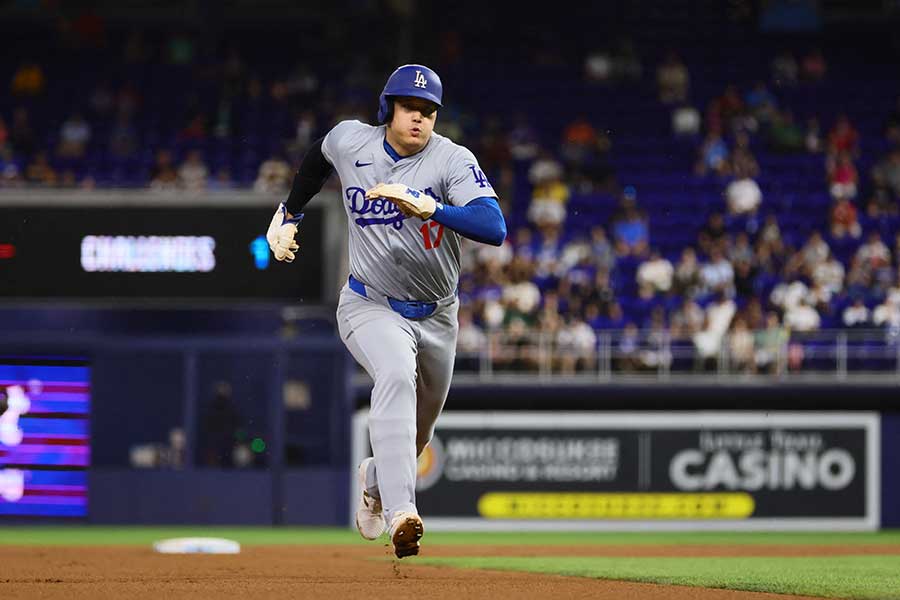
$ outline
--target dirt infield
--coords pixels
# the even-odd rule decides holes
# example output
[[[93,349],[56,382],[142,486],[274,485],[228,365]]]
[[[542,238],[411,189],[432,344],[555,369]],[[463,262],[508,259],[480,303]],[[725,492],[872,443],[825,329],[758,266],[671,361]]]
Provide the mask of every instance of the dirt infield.
[[[217,599],[224,597],[269,598],[335,598],[339,600],[391,598],[435,598],[439,599],[484,598],[498,599],[544,597],[564,598],[744,600],[769,598],[782,600],[802,597],[519,573],[463,570],[417,565],[414,560],[395,561],[388,546],[369,545],[363,546],[247,546],[240,555],[160,555],[145,547],[108,547],[0,546],[0,595],[4,600],[41,598],[68,600],[107,598],[125,598],[129,600],[174,598]],[[795,545],[773,546],[508,546],[472,547],[443,545],[424,548],[429,556],[492,555],[505,556],[778,556],[854,554],[900,554],[900,545],[849,546],[821,546]]]

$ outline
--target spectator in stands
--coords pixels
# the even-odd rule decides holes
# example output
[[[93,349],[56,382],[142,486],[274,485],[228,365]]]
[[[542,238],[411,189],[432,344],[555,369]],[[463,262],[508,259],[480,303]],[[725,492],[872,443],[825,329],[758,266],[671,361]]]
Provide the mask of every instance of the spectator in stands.
[[[37,136],[32,127],[28,111],[25,107],[19,107],[14,110],[13,115],[12,123],[10,127],[9,138],[12,146],[12,150],[15,155],[27,161],[37,149],[38,145]]]
[[[311,110],[303,110],[297,117],[294,132],[294,137],[289,144],[289,150],[291,155],[300,158],[304,155],[310,144],[314,141],[314,137],[318,130],[318,126],[315,112]]]
[[[765,329],[758,330],[755,335],[755,355],[756,371],[766,373],[780,373],[782,369],[783,358],[785,354],[786,345],[789,339],[789,333],[780,325],[778,314],[771,310],[766,316],[766,324]]]
[[[891,264],[891,251],[883,241],[880,234],[877,230],[873,230],[868,233],[866,240],[858,249],[854,257],[860,264],[862,268],[874,274],[881,270],[890,268]]]
[[[566,219],[566,207],[570,194],[569,186],[564,182],[562,166],[547,152],[542,152],[538,159],[531,165],[528,176],[533,188],[531,202],[528,209],[528,219],[539,227],[547,225],[558,226]]]
[[[613,351],[613,356],[612,363],[615,370],[623,372],[634,372],[640,369],[641,365],[640,358],[641,344],[640,333],[637,327],[634,323],[629,321],[625,326],[619,338]]]
[[[755,294],[756,288],[757,269],[751,260],[743,258],[732,262],[734,270],[734,285],[736,297],[744,299],[751,298]]]
[[[830,193],[835,200],[843,198],[852,199],[856,197],[858,181],[858,173],[847,152],[840,152],[834,160],[827,160],[827,175]]]
[[[677,296],[687,299],[692,298],[698,294],[702,285],[699,266],[694,248],[690,247],[686,247],[682,251],[679,261],[674,270],[673,285],[673,290]]]
[[[735,235],[732,243],[728,245],[726,254],[728,258],[732,263],[736,263],[740,261],[753,262],[755,259],[755,253],[750,241],[749,235],[745,231],[740,231]]]
[[[811,154],[816,154],[822,151],[823,146],[820,123],[816,117],[810,117],[807,121],[804,142],[805,147],[807,152]]]
[[[750,150],[749,143],[749,138],[745,132],[741,132],[735,136],[735,146],[729,160],[730,164],[728,169],[730,173],[739,178],[754,178],[759,176],[760,168],[756,159]]]
[[[749,117],[746,106],[735,84],[728,84],[720,96],[713,99],[707,107],[706,120],[707,130],[739,133],[747,130],[755,131],[755,122]]]
[[[843,325],[847,328],[866,328],[870,326],[870,317],[869,310],[864,303],[862,298],[856,297],[852,304],[844,309],[842,316]]]
[[[838,294],[843,289],[844,283],[845,270],[843,264],[833,256],[829,250],[824,260],[814,266],[812,273],[812,279],[815,285],[825,287],[834,295]]]
[[[657,69],[657,84],[659,101],[665,104],[682,103],[686,102],[689,96],[690,76],[687,68],[678,55],[673,51],[669,51]]]
[[[799,273],[805,276],[810,276],[820,264],[824,263],[829,257],[830,251],[829,247],[818,230],[814,230],[809,236],[804,244],[796,254],[788,259],[786,269],[790,274]]]
[[[893,287],[887,295],[885,301],[874,309],[872,316],[872,321],[874,325],[881,327],[886,327],[896,331],[900,330],[900,287]]]
[[[768,130],[767,136],[769,149],[775,152],[784,153],[790,153],[799,152],[803,150],[805,146],[805,133],[803,129],[794,119],[793,112],[789,110],[779,111],[775,110],[773,114]]]
[[[839,197],[832,206],[830,217],[830,226],[832,239],[841,240],[848,236],[855,239],[860,237],[862,230],[858,221],[857,210],[854,204],[847,197]]]
[[[540,289],[530,278],[530,267],[528,263],[521,261],[514,261],[511,265],[509,271],[509,280],[503,284],[501,299],[504,304],[507,316],[519,315],[524,319],[533,320],[536,312],[540,305],[541,295]]]
[[[188,154],[184,162],[178,170],[179,186],[188,192],[195,194],[200,193],[206,190],[208,175],[208,169],[199,150],[192,150]]]
[[[134,155],[137,151],[139,144],[137,130],[128,114],[123,113],[117,115],[115,123],[112,128],[109,135],[109,150],[112,156],[119,158],[128,158]]]
[[[608,311],[610,306],[616,301],[616,297],[610,277],[610,271],[603,269],[598,269],[594,275],[593,285],[588,291],[586,302],[596,304],[601,308],[601,312]]]
[[[577,235],[562,247],[557,274],[560,278],[569,278],[575,285],[588,287],[593,279],[596,268],[591,256],[591,246],[582,235]]]
[[[563,326],[558,332],[555,339],[559,362],[559,371],[563,374],[574,374],[579,371],[590,369],[596,363],[596,354],[597,338],[592,328],[582,320],[574,317],[568,317]]]
[[[28,165],[25,170],[25,180],[30,184],[43,187],[52,187],[57,185],[58,181],[58,174],[49,163],[46,152],[41,151],[36,153],[33,159]]]
[[[568,162],[580,164],[584,161],[586,155],[597,142],[598,135],[596,130],[584,114],[580,114],[564,127],[561,149],[564,159]]]
[[[688,297],[683,297],[681,304],[672,314],[671,319],[671,330],[670,334],[673,339],[690,339],[703,328],[705,319],[705,314],[702,308],[692,299]]]
[[[706,176],[709,172],[721,176],[725,176],[728,172],[729,164],[728,160],[729,154],[728,148],[718,131],[714,130],[708,132],[698,152],[698,156],[694,167],[694,171],[697,176]]]
[[[818,330],[821,324],[821,317],[814,307],[810,305],[810,298],[804,295],[797,301],[787,306],[784,315],[784,325],[793,331],[804,332]]]
[[[14,97],[25,98],[33,98],[39,96],[43,93],[46,86],[46,79],[43,68],[33,61],[24,61],[17,69],[14,74],[10,84],[10,91]]]
[[[536,251],[537,242],[531,229],[527,227],[520,227],[516,230],[513,244],[514,252],[517,257],[522,257],[527,260],[533,261]]]
[[[208,117],[205,113],[198,111],[188,117],[187,121],[178,134],[178,139],[183,142],[199,142],[207,139],[207,127]]]
[[[254,191],[261,193],[280,194],[286,193],[290,186],[293,174],[290,165],[280,156],[276,154],[272,156],[261,164],[259,168],[258,175],[253,187]]]
[[[774,212],[768,213],[759,233],[757,240],[757,259],[759,260],[762,247],[771,254],[776,255],[782,252],[784,246],[779,223]]]
[[[615,249],[608,239],[605,228],[598,224],[591,227],[591,250],[595,264],[600,268],[610,272],[615,265],[616,259]]]
[[[712,246],[709,255],[709,260],[703,264],[700,270],[701,280],[704,293],[713,294],[723,293],[729,298],[734,296],[734,271],[731,262],[727,259],[722,250],[719,246]]]
[[[757,81],[752,88],[745,96],[744,101],[750,116],[760,124],[765,124],[769,123],[777,112],[777,101],[775,97],[768,88],[764,81]]]
[[[670,261],[661,255],[658,249],[655,248],[651,250],[649,258],[638,267],[636,274],[637,282],[639,286],[650,288],[655,293],[666,293],[671,289],[672,285],[674,270]]]
[[[207,183],[207,191],[228,191],[236,188],[236,184],[232,178],[230,170],[226,166],[222,166],[217,170],[215,174]]]
[[[706,309],[704,325],[702,330],[694,334],[693,339],[696,352],[697,368],[706,370],[712,367],[721,349],[724,336],[728,330],[736,311],[736,305],[724,291],[720,291]]]
[[[878,185],[874,185],[871,190],[871,194],[866,202],[865,207],[866,214],[870,219],[877,220],[884,218],[894,217],[900,214],[900,207],[889,190]]]
[[[586,55],[584,63],[584,74],[587,81],[594,83],[606,83],[612,80],[613,76],[613,63],[611,54],[606,48],[596,48]]]
[[[609,304],[605,317],[604,327],[613,330],[620,330],[626,327],[629,321],[625,315],[620,303],[618,301],[614,301]]]
[[[756,365],[754,353],[754,338],[753,334],[750,330],[745,319],[742,315],[737,315],[733,321],[729,335],[728,342],[729,360],[733,371],[746,373],[755,371]]]
[[[511,157],[516,161],[532,161],[540,154],[539,136],[533,125],[531,120],[526,113],[520,111],[515,114],[512,127],[509,132],[508,137]],[[458,139],[451,135],[446,135],[455,141]]]
[[[671,367],[672,358],[669,328],[666,322],[664,307],[658,306],[653,309],[650,319],[649,329],[646,333],[644,348],[639,354],[640,366],[642,370],[657,370]]]
[[[155,191],[160,191],[170,192],[178,190],[178,175],[174,168],[172,155],[170,151],[162,149],[157,152],[155,164],[151,172],[150,188]]]
[[[894,199],[900,198],[900,148],[896,148],[890,151],[888,155],[880,160],[872,169],[871,175],[873,183],[876,188],[885,190]]]
[[[59,136],[59,144],[57,148],[57,155],[64,158],[83,158],[87,145],[90,142],[92,133],[91,127],[80,112],[75,112],[62,124]]]
[[[532,277],[535,282],[543,288],[557,283],[558,279],[559,265],[563,244],[560,229],[555,227],[544,227],[540,233],[540,237],[534,248],[533,264],[534,270]]]
[[[616,252],[618,256],[628,256],[643,257],[648,250],[649,238],[649,230],[646,216],[638,207],[634,196],[626,192],[621,203],[621,209],[614,219],[613,227]]]
[[[808,82],[819,82],[827,75],[827,64],[823,55],[819,49],[812,49],[801,59],[801,77]]]
[[[695,136],[700,132],[702,121],[699,111],[694,106],[688,105],[681,105],[672,109],[671,118],[671,125],[673,134],[677,136]]]
[[[480,327],[474,323],[472,312],[470,307],[461,305],[458,313],[459,327],[457,339],[457,355],[463,359],[471,370],[477,369],[478,365],[478,354],[487,349],[487,337]]]
[[[727,232],[724,217],[721,213],[716,211],[711,213],[700,230],[698,236],[698,243],[701,251],[709,256],[715,247],[724,253],[727,243]]]
[[[733,216],[751,214],[756,214],[762,200],[762,191],[745,165],[737,164],[733,172],[735,177],[726,188],[725,193],[729,214]]]
[[[22,174],[22,169],[19,162],[13,156],[11,146],[0,146],[0,187],[4,188],[13,187],[20,187],[25,184]]]
[[[778,87],[790,87],[796,84],[798,80],[799,70],[799,66],[793,55],[789,51],[784,51],[773,59],[771,67],[773,84]]]
[[[840,114],[836,120],[831,130],[829,131],[827,141],[827,150],[830,155],[838,155],[842,153],[846,153],[853,157],[859,156],[859,133],[850,121],[849,117],[845,114]]]

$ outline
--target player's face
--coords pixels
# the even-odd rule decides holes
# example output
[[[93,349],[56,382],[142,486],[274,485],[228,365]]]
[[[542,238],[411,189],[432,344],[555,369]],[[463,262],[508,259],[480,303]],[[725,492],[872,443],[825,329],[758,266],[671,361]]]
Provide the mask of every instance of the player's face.
[[[394,108],[392,120],[388,126],[388,141],[399,152],[406,155],[414,154],[424,148],[431,136],[437,116],[436,105],[426,100],[412,97],[399,97],[394,100]]]

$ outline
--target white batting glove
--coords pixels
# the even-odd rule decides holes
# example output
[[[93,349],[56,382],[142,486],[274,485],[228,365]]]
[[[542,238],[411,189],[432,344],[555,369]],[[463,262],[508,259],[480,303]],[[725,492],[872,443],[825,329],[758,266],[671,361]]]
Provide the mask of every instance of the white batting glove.
[[[424,220],[429,219],[434,213],[437,207],[436,200],[429,195],[400,183],[390,184],[379,183],[365,193],[367,199],[383,198],[395,204],[406,217],[414,216]]]
[[[281,203],[273,216],[266,235],[269,246],[277,261],[293,262],[295,258],[294,252],[298,250],[299,246],[295,239],[298,229],[297,225],[303,218],[302,214],[288,220],[285,205]]]

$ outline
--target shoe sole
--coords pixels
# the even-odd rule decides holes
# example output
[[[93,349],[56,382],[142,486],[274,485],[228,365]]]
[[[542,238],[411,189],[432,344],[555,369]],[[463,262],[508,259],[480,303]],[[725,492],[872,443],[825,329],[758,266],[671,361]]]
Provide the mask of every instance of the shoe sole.
[[[413,517],[407,517],[402,524],[397,527],[392,536],[392,541],[397,558],[402,558],[419,554],[419,540],[423,537],[424,531],[423,523],[419,518]]]

